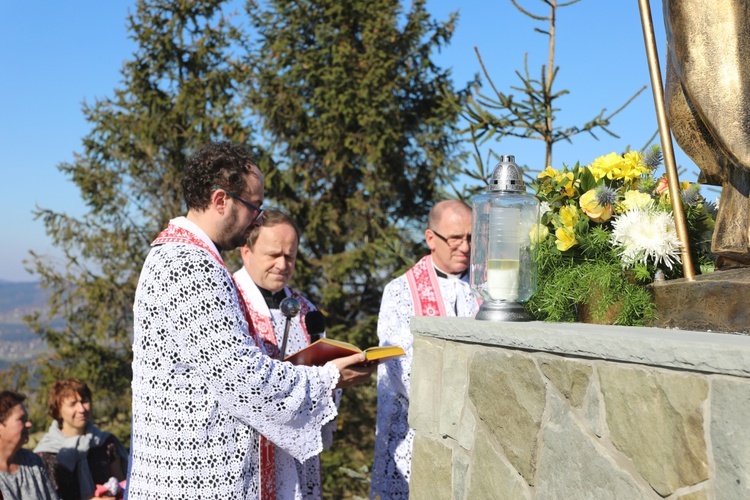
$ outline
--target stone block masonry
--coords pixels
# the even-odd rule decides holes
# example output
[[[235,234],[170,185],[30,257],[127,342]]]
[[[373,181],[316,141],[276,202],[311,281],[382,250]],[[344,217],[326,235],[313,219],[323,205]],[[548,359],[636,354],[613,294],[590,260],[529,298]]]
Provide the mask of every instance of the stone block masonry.
[[[411,498],[448,499],[718,499],[750,499],[750,336],[662,329],[551,323],[495,323],[463,318],[420,318],[412,318],[412,331],[415,335],[409,422],[416,430],[410,491]]]

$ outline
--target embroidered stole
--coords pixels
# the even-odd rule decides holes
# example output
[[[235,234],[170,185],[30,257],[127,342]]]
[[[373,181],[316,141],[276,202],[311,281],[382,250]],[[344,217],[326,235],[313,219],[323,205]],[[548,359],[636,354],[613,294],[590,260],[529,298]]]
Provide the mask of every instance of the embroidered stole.
[[[161,232],[151,244],[153,246],[169,243],[181,243],[196,246],[205,250],[224,266],[235,285],[238,294],[237,301],[247,321],[249,334],[261,350],[269,347],[268,342],[257,334],[251,313],[248,309],[241,290],[236,281],[219,254],[205,242],[192,232],[175,224],[170,221],[167,228]],[[275,449],[273,443],[260,434],[260,499],[276,500]],[[275,336],[271,327],[271,331],[274,340],[273,347],[276,347],[276,356],[278,356],[278,349],[275,345]]]
[[[437,275],[432,262],[431,255],[426,255],[406,273],[407,281],[410,289],[414,308],[414,314],[417,316],[446,316],[446,311],[439,284]]]
[[[263,340],[269,356],[275,359],[280,359],[280,350],[271,315],[266,315],[253,306],[252,300],[248,300],[245,304],[258,334]],[[287,287],[284,289],[293,297],[297,298],[300,304],[300,310],[299,314],[301,327],[309,345],[311,340],[304,321],[301,320],[310,310],[307,301],[303,300],[299,293]],[[240,280],[234,279],[243,296],[247,299],[251,295],[242,286]],[[250,286],[257,286],[252,283]]]

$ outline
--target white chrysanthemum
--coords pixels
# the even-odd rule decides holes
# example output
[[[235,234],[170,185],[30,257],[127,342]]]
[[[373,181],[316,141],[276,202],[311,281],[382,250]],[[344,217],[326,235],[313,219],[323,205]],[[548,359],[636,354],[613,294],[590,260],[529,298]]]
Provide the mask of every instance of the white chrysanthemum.
[[[611,241],[615,246],[620,248],[623,267],[630,267],[639,262],[646,264],[650,262],[657,266],[662,262],[671,270],[673,263],[681,263],[680,250],[681,244],[677,236],[673,216],[669,213],[647,208],[630,210],[618,216],[612,223],[613,230],[611,237]]]
[[[543,201],[542,203],[541,201],[540,211],[540,215],[544,215],[545,214],[551,210],[551,207],[549,203],[545,201]]]

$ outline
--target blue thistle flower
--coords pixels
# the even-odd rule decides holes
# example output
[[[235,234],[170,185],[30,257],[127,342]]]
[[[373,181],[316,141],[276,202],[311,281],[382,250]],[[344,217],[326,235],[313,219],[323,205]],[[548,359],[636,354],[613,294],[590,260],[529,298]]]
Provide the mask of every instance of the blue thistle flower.
[[[681,193],[681,196],[684,203],[689,206],[692,206],[698,203],[701,199],[699,191],[700,189],[700,185],[696,183],[693,184],[686,190]]]
[[[595,188],[595,195],[598,203],[603,206],[606,205],[614,205],[617,200],[617,196],[616,191],[606,185],[602,184]]]
[[[656,169],[663,161],[663,157],[661,149],[658,145],[654,145],[643,154],[643,160],[646,165],[652,170]]]

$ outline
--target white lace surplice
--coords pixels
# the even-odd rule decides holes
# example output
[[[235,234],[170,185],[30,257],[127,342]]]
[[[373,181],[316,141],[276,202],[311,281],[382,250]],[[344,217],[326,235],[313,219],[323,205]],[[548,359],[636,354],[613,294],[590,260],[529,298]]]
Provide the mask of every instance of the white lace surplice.
[[[303,461],[322,451],[321,427],[336,416],[331,388],[338,376],[328,368],[300,367],[274,360],[262,353],[248,333],[248,326],[237,299],[237,292],[229,271],[208,252],[191,244],[169,243],[152,249],[144,264],[134,303],[133,377],[133,420],[128,494],[131,500],[166,498],[194,499],[215,498],[259,498],[259,442],[260,433],[298,460]],[[206,235],[182,217],[176,220],[206,241]]]
[[[413,299],[405,274],[389,282],[384,290],[378,321],[379,345],[398,345],[405,349],[406,355],[381,363],[378,368],[376,437],[374,461],[372,470],[371,497],[380,496],[383,500],[394,498],[409,498],[408,484],[411,471],[411,459],[414,431],[408,425],[408,414],[411,364],[413,353],[413,337],[410,331],[410,319],[414,314]],[[471,317],[477,313],[478,305],[466,280],[438,278],[440,288],[447,316]]]
[[[321,473],[319,456],[312,457],[303,462],[296,460],[289,454],[279,449],[276,454],[276,474],[277,498],[282,499],[308,500],[322,498]],[[253,308],[262,316],[269,318],[273,326],[278,347],[282,345],[285,326],[287,319],[279,309],[269,309],[260,291],[244,268],[234,273],[235,279],[242,291],[249,307]],[[289,319],[290,325],[286,353],[290,355],[309,345],[308,338],[302,326],[303,317],[301,313]],[[331,421],[322,428],[322,439],[324,449],[328,449],[331,445],[336,425],[335,421]],[[308,306],[302,310],[315,311],[315,307],[310,301],[297,292],[296,296]],[[287,286],[284,290],[288,298],[293,292]],[[336,390],[336,401],[337,407],[341,390]]]

